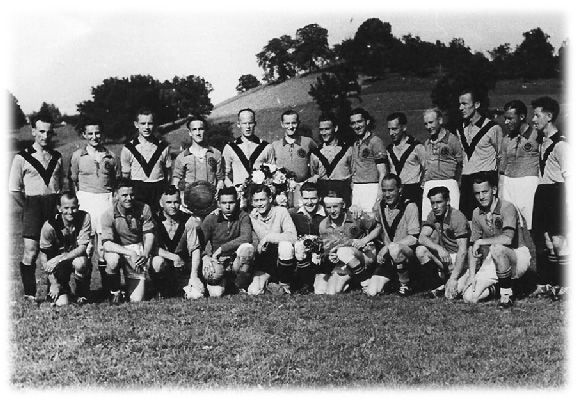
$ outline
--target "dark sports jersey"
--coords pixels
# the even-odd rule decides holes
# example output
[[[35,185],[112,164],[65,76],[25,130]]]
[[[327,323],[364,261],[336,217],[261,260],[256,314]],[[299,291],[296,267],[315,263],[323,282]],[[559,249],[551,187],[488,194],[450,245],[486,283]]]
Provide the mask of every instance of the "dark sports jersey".
[[[170,170],[172,163],[168,146],[156,138],[152,137],[150,141],[148,140],[136,138],[130,141],[126,142],[121,152],[121,166],[123,174],[129,174],[131,180],[147,182],[158,182],[166,179],[165,170]]]
[[[45,222],[42,228],[40,236],[40,250],[47,254],[49,259],[63,253],[68,252],[82,245],[88,245],[92,239],[91,228],[91,223],[89,214],[85,211],[79,210],[70,226],[65,225],[60,212],[52,218]]]
[[[396,242],[410,235],[417,237],[420,231],[419,212],[416,204],[407,200],[402,201],[401,198],[397,205],[390,209],[386,204],[384,200],[376,203],[374,210],[376,217],[383,227],[383,240],[384,244],[388,244],[392,242]]]
[[[234,185],[242,184],[254,169],[258,169],[263,163],[274,163],[274,152],[272,146],[267,142],[255,136],[249,138],[240,137],[229,143],[223,148],[223,159],[225,170],[225,177],[229,177],[232,181]]]
[[[460,125],[458,129],[458,135],[464,151],[463,169],[462,174],[469,175],[481,171],[496,171],[500,161],[503,135],[501,127],[494,122],[481,116],[475,123],[469,123],[466,125]]]
[[[406,139],[401,141],[397,146],[392,143],[387,147],[387,154],[389,166],[391,171],[400,177],[403,185],[410,184],[420,183],[422,178],[422,173],[425,166],[425,150],[424,146],[411,136],[407,136]]]
[[[290,214],[296,227],[298,236],[307,235],[319,235],[319,226],[321,222],[327,215],[323,207],[319,205],[314,215],[312,216],[306,211],[304,207],[288,209]]]
[[[143,243],[144,235],[148,233],[154,233],[154,224],[150,207],[146,204],[134,200],[134,206],[125,215],[121,211],[116,203],[101,216],[102,236],[102,242],[112,241],[123,246]]]
[[[188,261],[192,252],[200,247],[197,232],[197,226],[193,217],[184,213],[180,212],[172,219],[177,223],[173,232],[170,234],[170,225],[162,212],[155,216],[154,220],[156,228],[156,242],[159,247],[171,253],[179,255],[184,261]]]
[[[48,149],[43,151],[38,145],[34,144],[16,154],[13,161],[10,173],[9,184],[9,190],[13,192],[23,192],[27,196],[34,196],[54,194],[60,193],[63,185],[64,175],[61,155],[57,150]]]
[[[448,206],[448,210],[441,220],[437,219],[433,212],[429,213],[423,226],[430,226],[433,230],[437,232],[441,246],[450,253],[457,253],[458,249],[457,239],[469,239],[470,233],[468,221],[461,211]]]

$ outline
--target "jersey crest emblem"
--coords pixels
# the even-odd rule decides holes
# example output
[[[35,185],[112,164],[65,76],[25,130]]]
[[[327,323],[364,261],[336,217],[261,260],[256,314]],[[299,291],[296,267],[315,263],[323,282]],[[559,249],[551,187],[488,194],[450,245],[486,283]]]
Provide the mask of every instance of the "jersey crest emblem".
[[[362,152],[362,154],[361,154],[363,158],[368,158],[370,154],[370,152],[368,148],[365,148]]]
[[[208,158],[207,162],[209,166],[210,166],[212,170],[215,170],[217,166],[217,161],[212,157],[208,157]]]
[[[496,217],[494,222],[496,229],[497,229],[501,230],[503,226],[503,221],[501,217]]]
[[[531,143],[527,142],[528,143],[525,143],[523,147],[526,152],[530,152],[532,149],[532,147]]]
[[[443,156],[447,156],[449,154],[449,150],[447,146],[442,146],[440,150],[440,154]]]
[[[299,148],[297,151],[297,155],[301,158],[305,158],[307,155],[306,151],[302,148]]]
[[[352,226],[349,230],[351,236],[353,237],[357,237],[358,234],[359,236],[360,231],[356,226]]]

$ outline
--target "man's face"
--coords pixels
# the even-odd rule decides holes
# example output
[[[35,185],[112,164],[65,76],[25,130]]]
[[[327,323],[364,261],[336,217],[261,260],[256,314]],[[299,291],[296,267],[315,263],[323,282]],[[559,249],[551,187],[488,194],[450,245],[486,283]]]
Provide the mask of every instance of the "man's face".
[[[399,119],[395,119],[387,122],[388,130],[390,135],[392,139],[395,144],[399,144],[405,135],[406,130],[406,126],[401,124],[400,125]]]
[[[439,133],[441,129],[443,121],[443,118],[438,118],[436,113],[434,112],[428,112],[428,113],[424,115],[424,125],[425,129],[429,132],[430,135],[434,135]]]
[[[204,139],[205,127],[203,121],[191,121],[189,125],[189,134],[194,142],[198,144],[199,144],[203,143]]]
[[[471,93],[465,93],[459,97],[459,109],[464,119],[470,119],[473,117],[480,105],[480,102],[474,102]]]
[[[116,191],[116,195],[115,196],[117,201],[119,205],[125,209],[131,209],[133,206],[134,201],[134,197],[133,188],[131,187],[121,187]]]
[[[237,204],[237,202],[234,195],[221,195],[218,203],[221,211],[226,217],[230,217],[235,211]]]
[[[163,194],[161,198],[160,203],[162,207],[165,214],[169,216],[174,217],[179,211],[181,203],[179,193],[174,194],[170,195]]]
[[[368,122],[367,121],[361,114],[355,114],[350,116],[350,126],[358,137],[361,137],[366,134]]]
[[[254,114],[249,111],[243,111],[239,116],[237,126],[240,130],[243,136],[248,137],[253,136],[256,125]]]
[[[343,201],[339,202],[333,202],[334,201],[331,202],[325,206],[327,212],[331,220],[336,220],[341,216],[343,211],[344,211],[344,205]]]
[[[295,134],[299,124],[299,120],[298,115],[294,114],[289,114],[291,115],[284,115],[282,118],[281,125],[284,130],[285,130],[285,134],[290,137],[291,137]]]
[[[320,136],[322,140],[324,143],[328,143],[332,142],[336,134],[337,129],[334,127],[333,122],[329,121],[320,121],[319,124],[319,130]]]
[[[392,179],[387,179],[382,182],[382,188],[383,198],[388,206],[394,206],[396,205],[401,194],[401,188],[397,186],[397,182]]]
[[[252,204],[253,208],[257,210],[260,214],[265,215],[268,213],[271,208],[271,198],[264,192],[258,192],[253,195],[252,200]]]
[[[307,212],[311,214],[317,211],[317,209],[319,202],[319,198],[317,193],[318,192],[314,190],[312,191],[306,191],[302,192],[302,199],[304,208]]]
[[[494,198],[496,194],[496,188],[491,186],[489,182],[485,182],[477,184],[474,183],[473,188],[474,197],[479,205],[482,209],[486,210],[490,208]]]
[[[151,137],[154,126],[153,119],[153,115],[145,115],[139,114],[137,120],[133,123],[138,130],[140,136],[147,137]]]
[[[542,131],[547,127],[549,122],[552,121],[552,115],[550,112],[544,111],[542,107],[536,107],[532,120],[533,125],[537,130]]]
[[[69,199],[65,197],[62,197],[58,206],[57,205],[58,210],[62,215],[64,222],[73,222],[74,218],[79,210],[79,206],[77,198]]]
[[[521,125],[524,120],[521,116],[517,114],[515,109],[508,109],[504,114],[504,121],[505,125],[509,132],[519,132]]]
[[[53,137],[55,136],[55,132],[53,130],[51,123],[41,121],[37,121],[34,126],[32,130],[32,134],[35,139],[35,143],[44,148],[48,147],[51,145]]]
[[[87,140],[89,145],[93,147],[98,147],[101,142],[101,134],[100,127],[97,125],[88,125],[85,127],[85,131],[83,135],[86,140]]]
[[[448,209],[449,199],[445,199],[441,193],[439,193],[435,195],[430,197],[431,208],[433,212],[436,217],[440,217],[444,215]]]

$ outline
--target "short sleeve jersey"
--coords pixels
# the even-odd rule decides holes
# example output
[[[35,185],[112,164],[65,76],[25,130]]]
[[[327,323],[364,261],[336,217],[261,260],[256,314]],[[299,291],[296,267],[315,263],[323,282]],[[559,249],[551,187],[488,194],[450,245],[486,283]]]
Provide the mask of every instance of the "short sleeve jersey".
[[[374,212],[383,227],[383,237],[384,245],[393,242],[397,242],[408,236],[418,236],[420,231],[419,211],[415,203],[407,201],[399,201],[395,207],[391,208],[387,206],[384,200],[376,202],[374,208]]]
[[[549,184],[565,182],[568,177],[570,162],[569,164],[570,149],[569,144],[565,141],[560,131],[548,138],[544,138],[540,148],[540,157],[539,164],[540,172],[539,179],[539,184]]]
[[[92,239],[90,215],[86,212],[79,209],[70,226],[65,225],[61,214],[57,213],[54,217],[45,222],[41,230],[39,246],[41,250],[49,256],[49,258],[68,252],[82,245],[88,245]]]
[[[364,213],[361,214],[360,218],[355,219],[351,213],[346,212],[342,223],[338,224],[331,220],[332,219],[328,216],[321,221],[319,227],[319,232],[321,237],[332,235],[338,235],[350,240],[362,238],[366,236],[377,226],[378,222],[372,217]]]
[[[175,218],[177,223],[175,231],[170,236],[166,219],[162,213],[154,219],[157,235],[156,237],[158,246],[171,253],[179,255],[182,259],[186,261],[190,260],[190,256],[193,251],[200,248],[199,238],[197,234],[197,225],[194,218],[180,211]]]
[[[425,150],[424,146],[411,136],[408,136],[397,146],[392,143],[387,147],[387,154],[390,170],[400,177],[402,184],[411,184],[420,183],[422,178],[422,174],[425,164]]]
[[[134,200],[134,204],[131,210],[121,211],[116,203],[104,213],[101,219],[102,231],[102,242],[112,241],[123,246],[142,243],[145,233],[155,233],[151,210],[148,205]]]
[[[37,145],[32,145],[27,147],[15,155],[12,163],[9,180],[9,190],[13,192],[23,192],[27,196],[37,196],[42,195],[57,194],[61,192],[64,178],[64,174],[61,154],[58,151],[50,149],[43,152]]]
[[[188,184],[202,180],[207,181],[216,186],[217,182],[224,179],[224,173],[222,165],[222,156],[220,151],[209,145],[205,150],[202,157],[198,157],[191,152],[189,148],[180,153],[175,159],[173,171],[173,178],[177,179],[181,182]]]
[[[229,143],[223,148],[223,159],[225,170],[225,176],[230,178],[235,186],[243,183],[247,179],[254,169],[258,169],[263,163],[274,163],[274,152],[272,146],[265,141],[255,136],[248,138],[240,137]]]
[[[336,142],[335,144],[325,145],[312,151],[310,161],[311,171],[311,175],[318,175],[320,180],[346,180],[351,178],[352,170],[352,147],[340,142]]]
[[[425,146],[426,161],[425,166],[424,181],[437,180],[457,179],[457,166],[463,162],[463,150],[458,137],[444,128],[442,128],[438,134],[437,139],[429,138],[425,141]]]
[[[386,150],[382,140],[372,133],[368,133],[364,138],[356,140],[353,145],[352,154],[352,183],[378,183],[379,177],[377,168],[377,164],[386,164]]]
[[[319,226],[322,220],[324,220],[327,215],[323,207],[319,205],[316,211],[312,216],[306,211],[304,207],[289,209],[289,212],[295,225],[297,232],[297,236],[306,235],[319,235]]]
[[[297,136],[294,143],[288,143],[285,137],[275,141],[272,144],[275,159],[274,163],[281,168],[285,168],[296,173],[296,182],[304,182],[310,175],[310,156],[312,151],[317,148],[317,144],[309,137]]]
[[[520,133],[514,137],[507,135],[504,138],[502,144],[502,155],[500,165],[500,172],[506,176],[511,178],[515,178],[529,176],[538,176],[539,164],[539,145],[537,141],[537,131],[528,126],[524,133]]]
[[[428,226],[437,232],[441,246],[445,248],[448,252],[453,254],[457,253],[458,249],[457,239],[470,239],[470,233],[468,221],[462,212],[452,207],[448,207],[448,210],[441,220],[437,219],[433,212],[429,213],[423,226]]]
[[[138,137],[125,143],[121,151],[121,166],[123,174],[129,174],[131,180],[147,182],[158,182],[166,179],[165,172],[169,170],[172,166],[172,161],[169,152],[169,147],[158,139],[153,136],[150,141],[146,140],[140,140]]]
[[[114,154],[105,148],[97,152],[93,156],[88,153],[87,146],[77,150],[72,154],[71,159],[69,172],[71,181],[78,185],[78,191],[94,193],[108,193],[112,192],[117,174],[117,160]]]
[[[482,117],[474,123],[470,123],[458,126],[458,134],[464,153],[463,169],[462,174],[469,175],[481,171],[497,171],[501,156],[501,150],[503,135],[501,127],[496,123],[486,118]]]
[[[513,238],[511,247],[516,248],[526,246],[522,239],[518,233],[519,224],[517,211],[514,205],[504,200],[498,199],[493,211],[484,212],[478,207],[473,211],[472,220],[472,232],[470,240],[472,243],[479,239],[485,239],[500,236],[507,230],[513,231]]]

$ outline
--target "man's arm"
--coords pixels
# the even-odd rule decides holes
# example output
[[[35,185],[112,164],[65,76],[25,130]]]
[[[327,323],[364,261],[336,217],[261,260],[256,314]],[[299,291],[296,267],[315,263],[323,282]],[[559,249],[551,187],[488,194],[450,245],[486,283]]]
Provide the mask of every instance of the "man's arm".
[[[252,243],[252,227],[251,222],[249,216],[245,214],[239,221],[240,227],[240,233],[238,237],[226,243],[221,246],[221,252],[227,253],[235,251],[241,244],[246,243]]]
[[[297,233],[296,228],[292,219],[287,210],[284,208],[279,207],[276,211],[280,213],[279,220],[281,227],[281,233],[269,233],[260,241],[263,242],[278,243],[282,241],[287,241],[293,243],[295,243],[297,239]]]
[[[164,161],[162,161],[162,166],[164,181],[168,185],[171,181],[172,167],[172,160],[169,151],[169,146],[167,146],[163,152],[164,157],[160,158]]]
[[[73,191],[78,191],[79,169],[79,162],[80,156],[78,152],[74,152],[71,157],[69,172],[69,176],[70,188],[75,190]]]
[[[123,147],[121,151],[121,173],[122,177],[126,178],[130,178],[131,172],[131,160],[132,156],[129,150],[124,147]]]
[[[450,279],[457,280],[466,268],[466,261],[468,253],[468,238],[457,238],[458,250],[456,256],[456,261],[454,267],[450,276]]]
[[[233,183],[231,179],[232,175],[232,160],[230,154],[230,147],[228,144],[224,147],[222,156],[223,160],[224,174],[224,182],[225,186],[230,187],[228,186],[233,186]]]
[[[184,177],[184,173],[183,173],[185,161],[184,158],[182,151],[176,158],[174,163],[172,177],[172,185],[173,185],[178,188],[179,187],[179,183]]]

